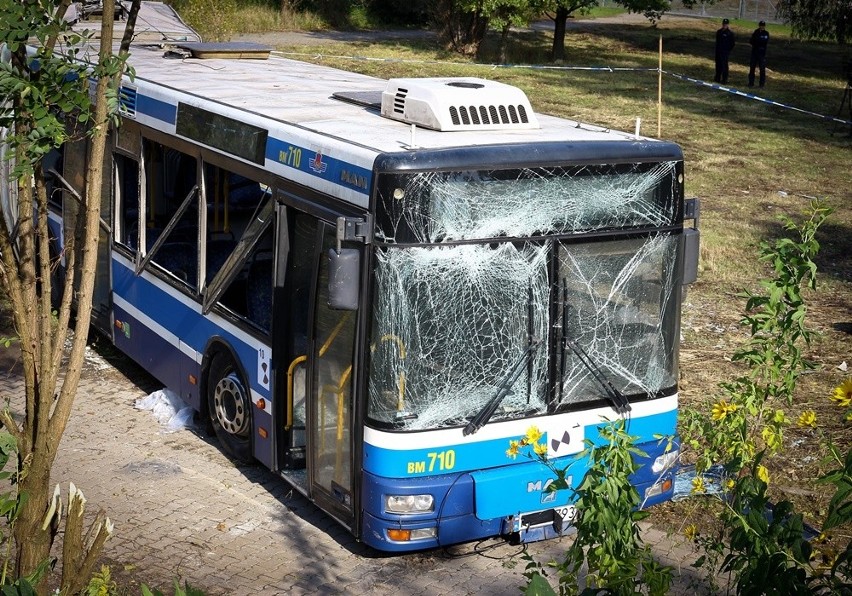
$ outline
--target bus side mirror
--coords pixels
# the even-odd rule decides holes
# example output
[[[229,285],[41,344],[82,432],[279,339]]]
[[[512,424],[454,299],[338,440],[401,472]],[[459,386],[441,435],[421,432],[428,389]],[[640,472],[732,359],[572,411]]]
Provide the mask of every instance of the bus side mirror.
[[[359,299],[360,251],[356,249],[347,249],[343,248],[339,250],[329,249],[328,254],[329,263],[328,288],[328,306],[333,309],[354,311],[358,309]]]
[[[693,227],[689,228],[684,228],[683,243],[683,285],[691,284],[697,280],[700,245],[700,235],[699,224],[700,206],[698,198],[693,198],[685,201],[685,208],[684,219],[693,219]]]

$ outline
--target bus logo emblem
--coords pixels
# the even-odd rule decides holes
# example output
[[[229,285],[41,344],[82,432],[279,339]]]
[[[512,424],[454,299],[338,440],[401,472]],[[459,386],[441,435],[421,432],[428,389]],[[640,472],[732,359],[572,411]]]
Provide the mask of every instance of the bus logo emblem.
[[[323,157],[321,153],[317,152],[314,157],[309,163],[310,169],[316,173],[321,174],[327,170],[328,164],[323,162]]]
[[[545,481],[539,480],[527,482],[527,493],[541,492],[540,503],[545,504],[556,501],[557,492],[556,490],[550,491],[548,489],[554,481],[554,479],[549,479]],[[570,486],[573,483],[571,475],[565,478],[566,483]]]
[[[558,452],[560,448],[564,445],[568,446],[571,442],[571,438],[569,432],[565,431],[563,434],[561,439],[557,439],[555,438],[551,439],[551,447],[553,452]]]

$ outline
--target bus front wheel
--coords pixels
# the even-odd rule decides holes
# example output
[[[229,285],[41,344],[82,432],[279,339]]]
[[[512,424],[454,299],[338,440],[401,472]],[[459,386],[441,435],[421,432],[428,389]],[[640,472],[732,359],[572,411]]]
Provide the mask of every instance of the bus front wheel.
[[[208,407],[211,425],[221,444],[224,451],[240,462],[248,463],[252,461],[251,431],[252,427],[251,414],[252,403],[247,387],[233,358],[228,353],[220,352],[214,356],[210,366],[207,389]]]

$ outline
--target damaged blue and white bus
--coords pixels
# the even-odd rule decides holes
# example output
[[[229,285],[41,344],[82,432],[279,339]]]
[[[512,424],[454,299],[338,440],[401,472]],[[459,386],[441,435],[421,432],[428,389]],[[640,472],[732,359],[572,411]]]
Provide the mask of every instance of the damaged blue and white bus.
[[[386,80],[288,59],[255,44],[205,44],[163,4],[143,1],[129,63],[136,75],[120,83],[121,123],[110,135],[93,321],[119,348],[194,407],[232,457],[268,466],[365,543],[383,551],[409,551],[498,536],[524,542],[565,534],[575,514],[572,490],[549,491],[553,472],[534,457],[507,458],[508,445],[535,425],[554,465],[567,466],[607,420],[623,418],[646,456],[633,480],[646,506],[671,498],[678,447],[655,437],[676,435],[678,404],[678,347],[683,286],[695,278],[697,258],[697,205],[685,199],[682,149],[671,143],[536,113],[521,89],[479,78],[405,78]],[[52,156],[56,190],[51,199],[58,252],[74,208],[69,192],[80,193],[85,163],[84,138]],[[578,486],[587,465],[580,460],[571,467],[571,483]]]

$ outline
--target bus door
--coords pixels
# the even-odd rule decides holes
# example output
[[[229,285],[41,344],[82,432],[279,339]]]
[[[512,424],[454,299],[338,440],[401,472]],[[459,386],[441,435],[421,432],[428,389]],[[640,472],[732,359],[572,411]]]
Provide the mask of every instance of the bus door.
[[[279,242],[286,237],[289,247],[279,246],[279,255],[285,250],[289,256],[285,283],[278,289],[276,312],[283,320],[286,330],[277,346],[286,354],[282,366],[286,365],[286,412],[282,413],[284,431],[281,473],[308,493],[314,501],[350,527],[354,521],[353,460],[353,411],[354,363],[357,311],[353,305],[341,305],[329,291],[330,273],[333,282],[339,270],[339,261],[329,253],[361,259],[361,248],[339,250],[337,224],[279,205],[279,223],[287,221],[288,234],[278,233]],[[352,282],[357,285],[360,275],[352,275]]]

